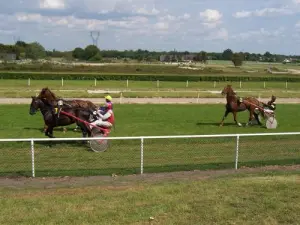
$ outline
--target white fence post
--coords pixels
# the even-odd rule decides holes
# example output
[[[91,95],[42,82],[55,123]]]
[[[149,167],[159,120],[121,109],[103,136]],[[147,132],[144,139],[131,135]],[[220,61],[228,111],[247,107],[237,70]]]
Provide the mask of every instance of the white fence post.
[[[239,141],[240,137],[238,134],[236,137],[236,149],[235,164],[235,168],[237,171],[238,167],[238,163],[239,149]]]
[[[159,88],[159,80],[157,80],[157,88]]]
[[[141,163],[140,167],[141,165],[140,172],[142,175],[143,173],[143,164],[144,158],[143,160],[144,156],[143,157],[144,153],[144,138],[141,138]]]
[[[95,77],[94,82],[94,86],[97,86],[97,79]]]
[[[31,85],[30,80],[30,78],[28,78],[28,86],[30,86]]]
[[[63,87],[64,85],[64,81],[62,77],[61,84]]]
[[[31,151],[32,165],[32,177],[35,177],[35,166],[34,151],[34,142],[35,141],[31,140]]]
[[[242,88],[242,81],[240,81],[240,88]]]
[[[127,89],[129,87],[129,83],[128,78],[126,83]]]
[[[266,82],[264,80],[264,88],[266,88]]]
[[[285,86],[287,90],[288,87],[288,82],[286,80],[286,85]]]
[[[186,83],[186,87],[187,89],[189,85],[189,81],[187,79]]]
[[[118,103],[122,104],[122,99],[123,95],[121,91],[120,96],[120,102]]]

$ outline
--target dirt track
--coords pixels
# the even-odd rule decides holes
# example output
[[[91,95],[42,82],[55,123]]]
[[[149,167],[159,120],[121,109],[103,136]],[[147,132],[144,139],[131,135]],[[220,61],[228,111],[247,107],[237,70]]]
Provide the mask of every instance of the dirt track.
[[[94,185],[113,188],[124,187],[130,185],[139,183],[148,184],[155,183],[163,181],[191,181],[215,178],[228,175],[241,174],[257,173],[261,172],[282,171],[291,171],[300,172],[300,165],[296,165],[292,166],[270,166],[255,168],[241,168],[237,170],[231,169],[226,170],[190,171],[179,172],[159,173],[155,173],[139,175],[117,176],[101,176],[79,177],[57,177],[35,178],[28,178],[24,177],[14,178],[10,178],[0,177],[0,187],[21,189],[24,188],[52,188],[75,187],[94,186]]]
[[[226,102],[225,98],[198,98],[200,99],[194,98],[120,98],[114,98],[114,102],[118,104],[118,103],[125,104],[225,104]],[[31,98],[0,98],[0,104],[30,104],[31,100]],[[280,104],[300,104],[300,98],[280,98],[282,99],[277,99],[276,102]],[[102,104],[103,102],[103,98],[82,98],[80,99],[86,100],[90,100],[96,104]],[[270,100],[269,98],[262,98],[260,99],[262,102],[266,102]],[[68,99],[67,97],[66,100]]]

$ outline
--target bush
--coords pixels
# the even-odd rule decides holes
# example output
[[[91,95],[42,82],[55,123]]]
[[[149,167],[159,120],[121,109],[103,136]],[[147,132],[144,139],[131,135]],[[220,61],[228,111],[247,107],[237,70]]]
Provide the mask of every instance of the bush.
[[[112,74],[90,74],[74,73],[70,74],[66,73],[51,73],[43,72],[45,73],[37,72],[20,72],[16,73],[12,72],[0,72],[0,79],[26,79],[30,78],[36,80],[59,80],[63,78],[66,80],[95,80],[93,79],[102,80],[123,80],[148,81],[154,81],[158,80],[163,81],[171,81],[186,82],[186,80],[193,81],[229,81],[236,81],[234,82],[243,81],[275,81],[286,82],[284,81],[293,82],[300,82],[300,77],[274,76],[257,76],[253,77],[249,76],[220,76],[198,75],[142,75],[134,74],[130,75]]]
[[[244,57],[242,53],[234,53],[232,57],[232,61],[235,67],[241,66],[243,62]]]

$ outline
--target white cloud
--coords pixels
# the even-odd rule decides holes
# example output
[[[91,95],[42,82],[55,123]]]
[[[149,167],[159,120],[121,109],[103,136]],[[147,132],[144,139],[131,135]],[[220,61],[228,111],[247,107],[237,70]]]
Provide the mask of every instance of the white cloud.
[[[284,37],[285,35],[284,30],[285,32],[285,28],[281,27],[276,30],[269,31],[264,28],[260,28],[259,30],[254,30],[240,33],[236,35],[233,35],[232,38],[238,40],[242,41],[243,40],[249,40],[249,39],[253,40],[264,39],[268,41],[271,37],[272,38]]]
[[[210,9],[206,9],[204,12],[200,12],[200,16],[205,22],[212,23],[216,22],[220,20],[221,20],[222,16],[222,14],[217,10]]]
[[[64,9],[66,5],[65,6],[65,1],[63,0],[40,0],[40,8],[45,9]]]
[[[182,21],[187,20],[191,18],[190,14],[185,13],[184,15],[180,16],[175,16],[168,14],[167,15],[158,17],[159,20],[164,21],[172,21],[170,22],[178,21]]]
[[[17,13],[16,15],[16,19],[21,22],[41,22],[43,18],[41,14],[35,14],[21,13]]]
[[[240,11],[233,14],[234,17],[237,18],[243,18],[255,16],[260,17],[272,16],[283,15],[290,15],[295,13],[296,12],[289,7],[287,6],[283,6],[285,7],[277,8],[266,8],[258,10],[252,11]]]
[[[212,32],[211,33],[208,37],[205,38],[205,40],[228,40],[229,36],[228,30],[224,28],[220,28],[222,29],[215,30]]]
[[[300,28],[300,21],[298,21],[295,25],[296,28]]]
[[[137,29],[141,26],[148,23],[148,18],[139,16],[123,18],[119,20],[110,20],[112,19],[104,20],[77,18],[73,16],[43,16],[39,14],[27,14],[23,13],[21,14],[16,14],[17,21],[22,22],[26,22],[37,23],[41,25],[41,27],[46,27],[44,28],[51,27],[62,26],[67,28],[79,30],[102,30],[108,27],[122,28],[131,29]]]
[[[154,25],[155,29],[162,30],[168,30],[169,28],[169,24],[165,22],[159,22]]]
[[[252,12],[248,11],[241,11],[239,12],[235,12],[237,13],[233,14],[234,17],[239,18],[243,18],[250,17],[252,14]]]
[[[300,4],[300,0],[294,0],[292,1],[296,4]]]
[[[191,18],[190,14],[186,13],[184,15],[179,17],[179,19],[182,19],[187,20]]]
[[[202,21],[202,25],[203,25],[208,28],[213,28],[217,27],[221,22],[222,24],[222,15],[218,10],[208,9],[203,12],[200,12],[200,17]]]
[[[146,9],[146,7],[144,8],[139,8],[134,11],[137,13],[143,15],[157,15],[161,12],[155,8],[153,8],[150,10]]]
[[[10,35],[16,33],[16,30],[8,30],[0,29],[0,34],[3,35]]]

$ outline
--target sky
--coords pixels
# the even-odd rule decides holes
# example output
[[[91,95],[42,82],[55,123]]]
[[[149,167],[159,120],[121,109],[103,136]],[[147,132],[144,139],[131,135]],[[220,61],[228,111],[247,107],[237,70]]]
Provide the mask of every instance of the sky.
[[[98,44],[99,49],[113,49],[117,50],[144,49],[158,51],[169,51],[173,50],[197,52],[202,50],[210,52],[221,52],[228,48],[237,51],[260,53],[268,51],[275,54],[300,55],[300,0],[156,0],[0,0],[0,43],[12,44],[17,40],[28,42],[38,41],[48,50],[54,49],[63,51],[86,46],[93,43],[90,33],[92,30],[95,38],[95,31],[100,32]]]

